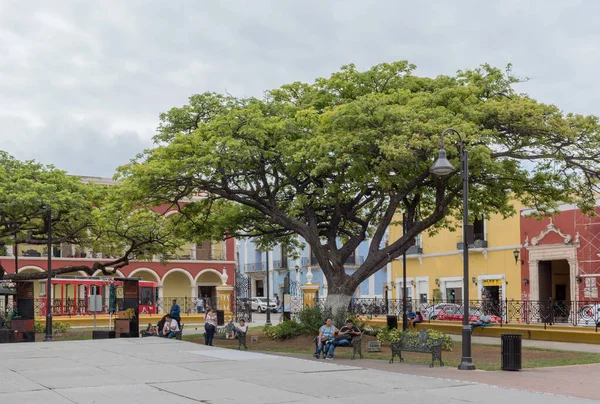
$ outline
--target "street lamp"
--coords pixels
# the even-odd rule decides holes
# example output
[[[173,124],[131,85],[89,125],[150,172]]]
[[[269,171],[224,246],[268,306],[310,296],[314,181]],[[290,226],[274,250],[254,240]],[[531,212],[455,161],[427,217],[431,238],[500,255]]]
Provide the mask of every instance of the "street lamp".
[[[462,357],[461,362],[458,367],[459,370],[475,370],[475,366],[472,360],[471,349],[471,335],[472,331],[469,322],[469,271],[468,248],[467,234],[468,220],[468,154],[464,147],[462,137],[456,129],[449,128],[442,132],[440,140],[440,148],[437,159],[434,163],[430,170],[432,174],[439,176],[445,176],[455,171],[454,166],[448,161],[444,147],[444,137],[446,133],[451,132],[457,135],[459,139],[459,149],[461,164],[463,187],[463,289],[463,317],[462,340]]]
[[[272,325],[271,321],[270,310],[270,289],[269,268],[269,252],[267,249],[266,254],[266,320],[265,324],[266,326],[270,326]]]
[[[47,272],[46,295],[46,335],[44,341],[53,341],[52,328],[52,288],[51,284],[52,278],[52,219],[51,209],[47,205],[46,210],[48,224],[47,243],[48,254],[47,259]]]

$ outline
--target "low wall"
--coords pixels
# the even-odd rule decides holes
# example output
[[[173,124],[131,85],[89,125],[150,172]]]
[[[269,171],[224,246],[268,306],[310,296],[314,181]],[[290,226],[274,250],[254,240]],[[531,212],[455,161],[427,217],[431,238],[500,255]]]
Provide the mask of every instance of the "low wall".
[[[473,336],[494,337],[499,337],[503,334],[523,334],[523,339],[562,342],[600,344],[600,332],[596,332],[595,327],[546,326],[545,330],[543,325],[503,324],[494,324],[490,327],[476,327],[473,332]],[[461,335],[462,331],[462,323],[456,322],[434,321],[430,323],[426,322],[417,325],[417,329],[427,328],[437,330],[449,334]],[[386,326],[386,318],[374,318],[367,321],[369,325],[382,327]],[[399,328],[402,328],[402,321],[399,321]]]

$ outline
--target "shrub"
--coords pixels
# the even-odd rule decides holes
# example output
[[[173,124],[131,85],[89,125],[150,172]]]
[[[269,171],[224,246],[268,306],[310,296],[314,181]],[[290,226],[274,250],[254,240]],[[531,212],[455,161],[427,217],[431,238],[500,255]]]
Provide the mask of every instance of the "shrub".
[[[324,320],[325,314],[321,308],[317,306],[306,306],[296,314],[296,321],[304,328],[306,332],[313,333],[318,333],[320,327],[324,324]]]
[[[275,326],[266,326],[264,329],[264,333],[266,337],[276,340],[280,340],[289,339],[306,333],[305,329],[302,325],[297,322],[293,320],[287,320]]]
[[[69,323],[55,322],[52,323],[53,329],[53,331],[59,333],[63,333],[69,330],[71,326],[70,325]],[[35,322],[34,325],[34,332],[39,333],[45,333],[46,331],[46,326],[45,322]]]
[[[45,323],[35,322],[34,325],[34,332],[39,333],[45,333],[46,327],[45,328]]]
[[[442,349],[445,351],[452,351],[455,343],[451,336],[436,330],[426,329],[427,333],[427,340],[428,342],[435,339],[443,338]],[[377,340],[381,343],[389,341],[390,342],[395,342],[399,341],[403,333],[400,329],[384,329],[379,332],[377,336]],[[408,330],[404,333],[410,338],[419,338],[420,332],[415,330]]]

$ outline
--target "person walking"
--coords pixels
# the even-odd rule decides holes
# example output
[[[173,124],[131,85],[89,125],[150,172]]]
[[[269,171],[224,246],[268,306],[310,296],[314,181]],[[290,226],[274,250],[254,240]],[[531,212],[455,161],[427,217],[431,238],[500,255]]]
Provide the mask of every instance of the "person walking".
[[[212,308],[208,308],[208,309],[205,315],[205,345],[209,346],[213,346],[213,338],[216,331],[217,323],[217,316],[215,312],[214,312]]]

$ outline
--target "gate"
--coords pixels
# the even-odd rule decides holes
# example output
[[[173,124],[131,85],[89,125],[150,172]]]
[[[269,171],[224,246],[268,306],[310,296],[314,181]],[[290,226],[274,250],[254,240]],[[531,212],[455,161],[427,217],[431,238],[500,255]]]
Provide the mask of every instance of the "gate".
[[[289,310],[292,316],[293,315],[299,312],[303,307],[303,294],[301,288],[301,283],[291,279],[289,270],[284,280],[284,296],[289,294]]]
[[[250,276],[244,274],[236,271],[234,284],[235,292],[234,312],[235,320],[238,322],[243,319],[248,323],[252,322],[252,307],[251,303],[252,293],[251,288],[252,282]]]

